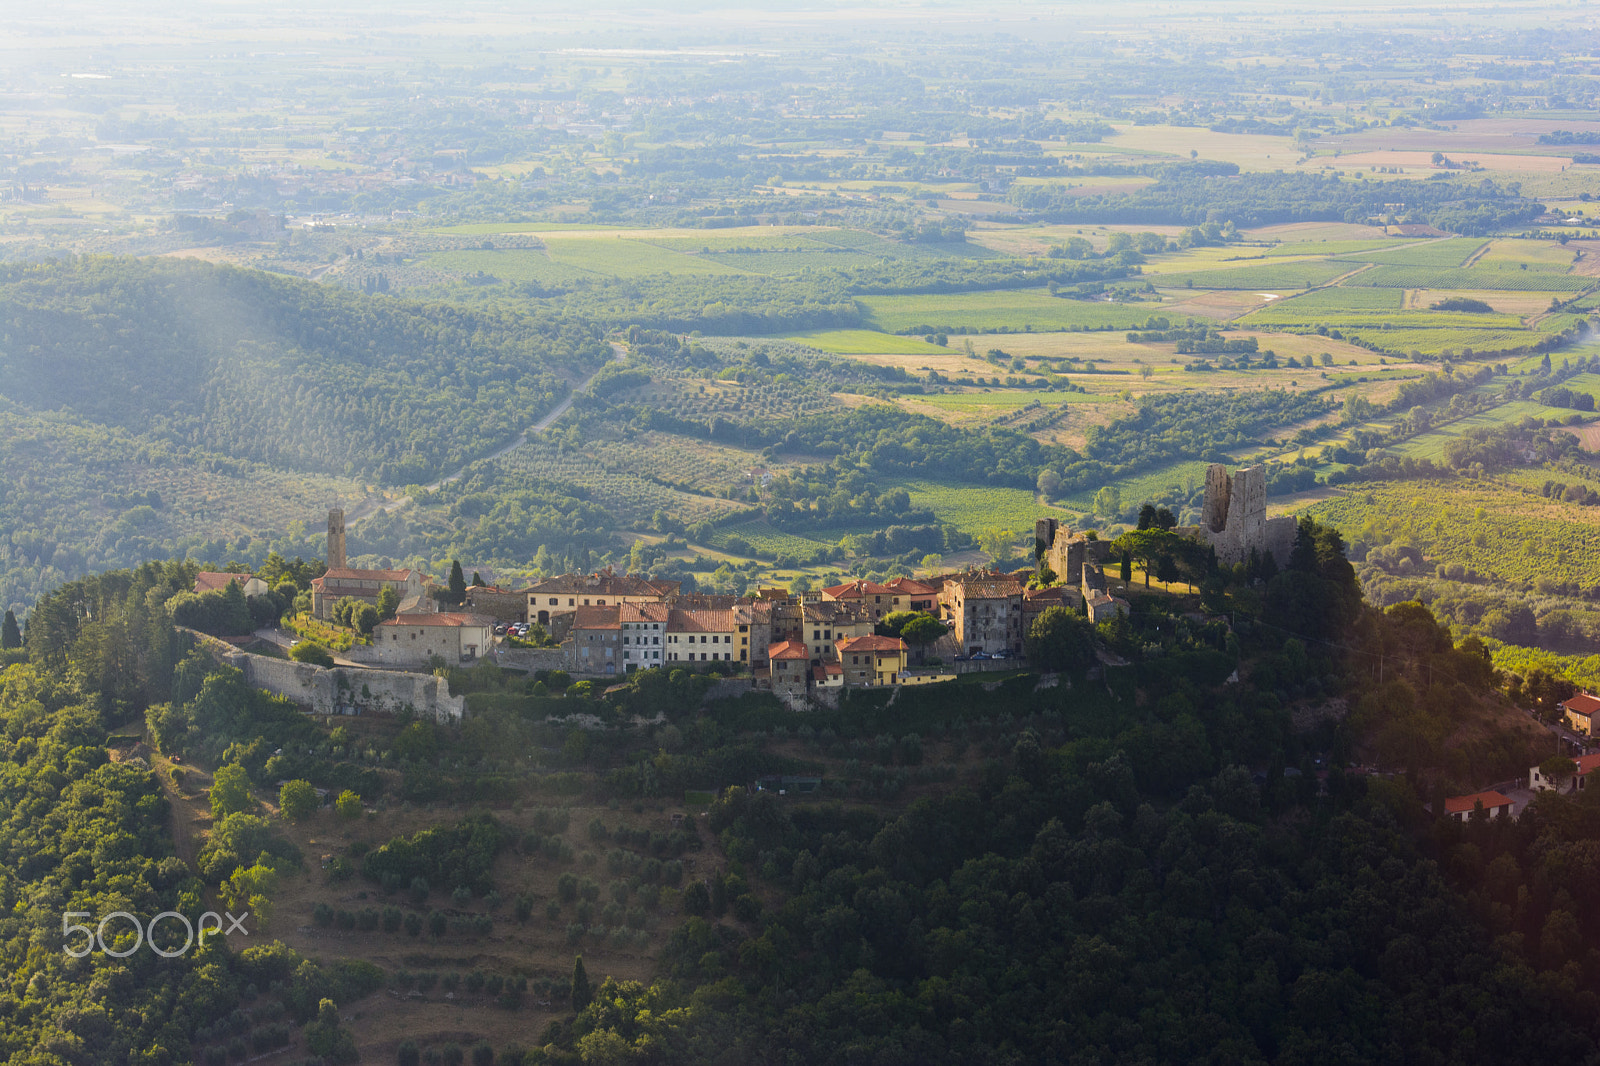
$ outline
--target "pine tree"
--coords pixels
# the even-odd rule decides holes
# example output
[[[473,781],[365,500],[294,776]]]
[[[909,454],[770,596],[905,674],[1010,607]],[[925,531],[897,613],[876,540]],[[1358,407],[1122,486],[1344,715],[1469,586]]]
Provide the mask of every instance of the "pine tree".
[[[571,987],[571,1000],[574,1011],[581,1011],[588,1006],[592,999],[592,992],[583,963],[581,955],[575,957]]]
[[[0,625],[0,649],[10,650],[20,648],[22,644],[22,638],[19,626],[13,610],[8,608],[5,612],[3,621]]]

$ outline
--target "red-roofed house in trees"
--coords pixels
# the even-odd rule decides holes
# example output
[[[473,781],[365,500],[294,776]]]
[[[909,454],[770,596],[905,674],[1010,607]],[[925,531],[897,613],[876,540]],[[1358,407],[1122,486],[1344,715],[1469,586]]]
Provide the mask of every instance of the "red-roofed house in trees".
[[[1568,726],[1575,732],[1590,736],[1594,735],[1592,721],[1595,715],[1600,712],[1600,699],[1586,692],[1574,696],[1559,705],[1564,713]]]
[[[1498,791],[1486,791],[1464,796],[1450,797],[1445,800],[1445,809],[1448,816],[1458,821],[1464,822],[1470,819],[1480,804],[1488,818],[1511,818],[1513,809],[1513,801]]]
[[[844,682],[847,687],[865,687],[898,685],[901,673],[906,669],[906,644],[898,638],[871,635],[840,640],[836,644],[839,663],[843,670]]]
[[[245,597],[265,595],[270,590],[264,581],[248,573],[206,572],[198,572],[192,589],[196,595],[211,591],[222,592],[229,583],[238,583]]]
[[[1600,767],[1600,752],[1582,756],[1574,760],[1575,770],[1572,774],[1547,776],[1542,773],[1539,766],[1530,767],[1529,786],[1533,791],[1554,791],[1562,793],[1575,793],[1586,789],[1587,776]]]

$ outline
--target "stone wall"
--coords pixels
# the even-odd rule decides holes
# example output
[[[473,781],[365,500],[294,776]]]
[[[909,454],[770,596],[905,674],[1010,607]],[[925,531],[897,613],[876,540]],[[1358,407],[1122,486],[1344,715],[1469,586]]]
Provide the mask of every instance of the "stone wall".
[[[525,671],[531,675],[534,671],[542,669],[567,669],[567,664],[561,648],[522,649],[502,646],[496,653],[495,661],[502,667]]]
[[[230,650],[225,651],[207,646],[219,660],[241,670],[248,684],[275,693],[318,714],[397,714],[405,711],[441,722],[459,722],[465,715],[465,697],[451,695],[446,681],[433,675],[341,667],[329,668]]]

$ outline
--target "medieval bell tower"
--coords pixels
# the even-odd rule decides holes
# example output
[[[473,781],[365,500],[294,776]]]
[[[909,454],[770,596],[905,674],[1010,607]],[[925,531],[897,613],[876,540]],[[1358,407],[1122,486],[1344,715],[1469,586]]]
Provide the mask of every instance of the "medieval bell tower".
[[[344,513],[341,507],[329,510],[326,549],[328,570],[346,569],[346,557],[345,526]]]

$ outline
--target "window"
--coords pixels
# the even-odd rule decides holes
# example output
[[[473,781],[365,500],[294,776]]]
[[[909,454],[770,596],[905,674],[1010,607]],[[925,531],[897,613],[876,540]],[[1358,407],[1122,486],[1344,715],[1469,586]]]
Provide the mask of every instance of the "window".
[[[575,606],[576,603],[575,598],[568,598],[568,606]]]

